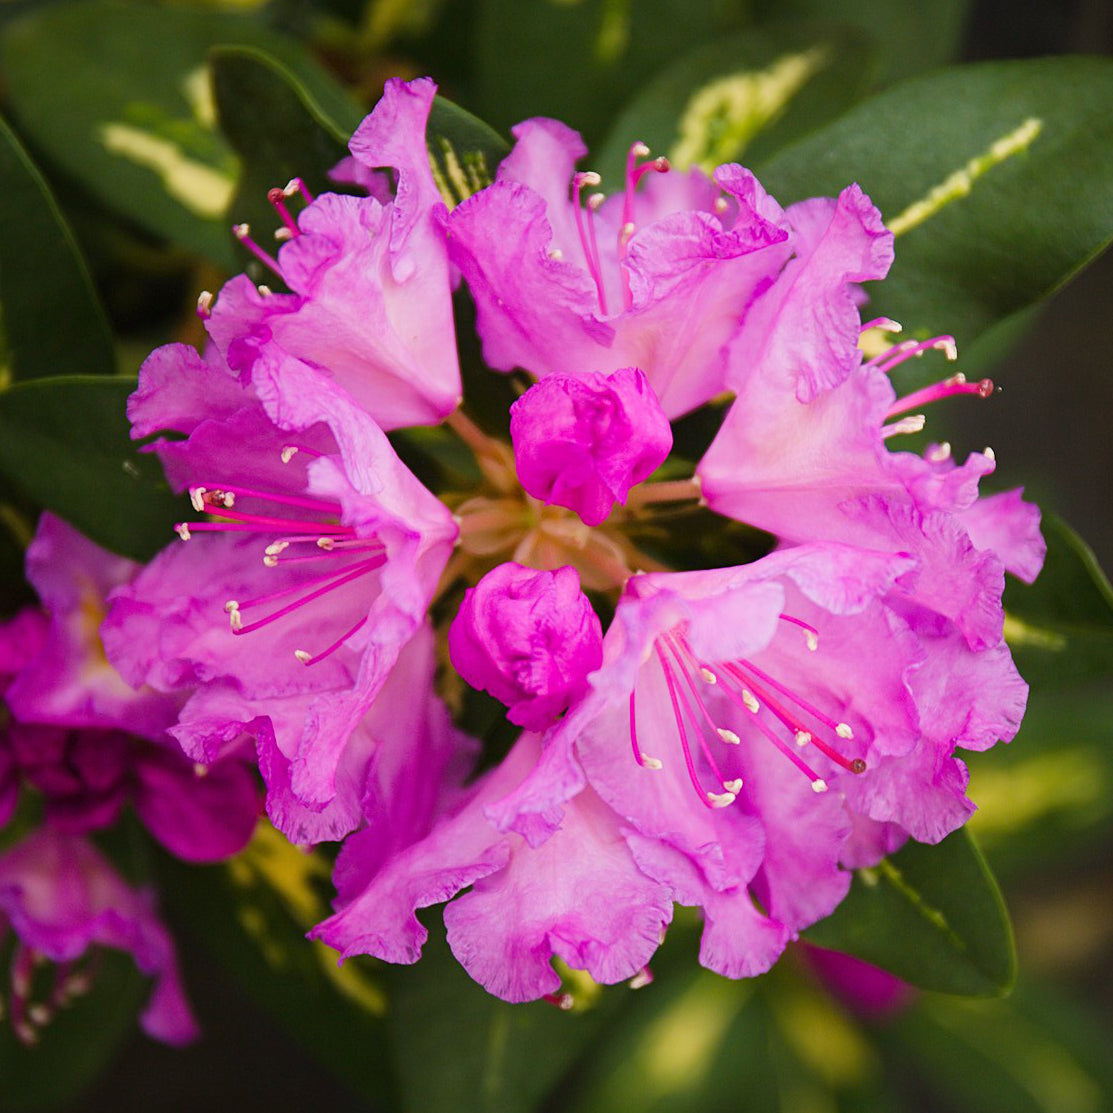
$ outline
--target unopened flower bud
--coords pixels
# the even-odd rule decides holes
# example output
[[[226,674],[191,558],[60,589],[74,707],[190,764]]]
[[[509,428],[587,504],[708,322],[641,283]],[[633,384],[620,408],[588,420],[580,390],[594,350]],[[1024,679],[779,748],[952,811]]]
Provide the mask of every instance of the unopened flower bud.
[[[497,567],[466,593],[448,636],[450,657],[459,674],[473,687],[487,691],[507,706],[510,721],[531,730],[543,730],[555,723],[566,707],[584,692],[587,674],[599,667],[603,658],[601,625],[590,603],[580,589],[577,573],[569,565],[554,571],[537,571],[509,561]]]
[[[611,373],[549,374],[532,387],[511,407],[511,432],[520,483],[529,494],[540,500],[575,510],[588,526],[597,526],[607,518],[615,501],[625,503],[629,489],[647,478],[665,460],[672,445],[671,427],[643,371],[630,366]]]

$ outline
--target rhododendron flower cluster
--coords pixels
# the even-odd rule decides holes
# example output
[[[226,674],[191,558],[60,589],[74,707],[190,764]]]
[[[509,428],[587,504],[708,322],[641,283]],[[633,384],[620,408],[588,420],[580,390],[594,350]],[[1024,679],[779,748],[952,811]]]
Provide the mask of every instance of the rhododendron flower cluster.
[[[678,903],[702,910],[701,963],[728,977],[756,976],[847,894],[853,868],[872,865],[910,838],[936,843],[971,815],[960,749],[984,749],[1015,734],[1028,696],[1002,637],[1004,572],[1032,580],[1043,561],[1038,512],[1015,492],[982,497],[978,483],[996,467],[989,450],[957,462],[943,443],[919,453],[892,450],[936,397],[993,392],[958,375],[899,398],[890,374],[907,360],[955,358],[951,337],[899,341],[896,322],[863,318],[864,282],[885,279],[894,239],[859,186],[783,208],[741,165],[680,172],[633,142],[619,190],[604,197],[577,135],[555,120],[527,120],[491,182],[452,208],[436,189],[424,133],[436,88],[427,80],[393,82],[354,136],[342,179],[367,185],[366,194],[313,194],[299,181],[271,192],[281,247],[271,254],[256,230],[236,228],[256,267],[198,301],[206,345],[161,347],[146,360],[128,413],[184,500],[178,535],[151,563],[114,579],[100,636],[120,681],[97,707],[122,699],[120,724],[159,747],[127,766],[136,807],[174,779],[150,768],[234,770],[257,765],[271,823],[301,847],[338,839],[335,912],[310,932],[344,955],[414,963],[427,937],[415,911],[442,902],[449,946],[474,979],[505,1000],[560,999],[557,959],[605,984],[644,976]],[[461,391],[452,298],[471,297],[490,384],[517,394],[498,422]],[[17,767],[40,786],[57,815],[117,807],[117,782],[93,763],[80,809],[16,748],[0,769],[0,800]],[[466,708],[493,697],[519,735],[503,757],[461,730]],[[676,419],[704,406],[721,415],[717,434],[697,459],[673,445]],[[68,723],[75,701],[62,686],[29,720]],[[421,455],[463,451],[469,468],[413,471]],[[178,854],[185,845],[155,822],[152,831]]]

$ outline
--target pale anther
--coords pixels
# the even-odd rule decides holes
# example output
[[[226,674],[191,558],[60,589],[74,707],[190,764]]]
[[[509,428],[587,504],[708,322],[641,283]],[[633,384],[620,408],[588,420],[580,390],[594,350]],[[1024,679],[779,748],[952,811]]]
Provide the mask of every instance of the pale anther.
[[[243,239],[250,235],[250,225],[246,223],[240,223],[233,226],[232,230],[234,235],[239,239]]]
[[[818,635],[813,631],[805,631],[805,637],[807,649],[811,652],[817,651],[818,647]]]
[[[795,732],[795,741],[798,746],[803,747],[809,744],[812,740],[812,736],[810,732],[803,730],[799,730]]]
[[[632,145],[631,152],[636,158],[643,158],[648,157],[651,152],[649,147],[643,141],[637,141]]]
[[[704,666],[700,666],[700,675],[704,681],[710,684],[717,684],[717,678],[714,672]]]
[[[296,453],[299,451],[297,446],[291,445],[287,445],[282,448],[280,455],[282,463],[288,464]]]
[[[193,772],[196,777],[203,777],[208,775],[209,769],[205,764],[198,762],[193,764]]]
[[[930,462],[936,463],[944,461],[950,457],[952,449],[949,442],[944,442],[930,449],[928,454],[928,458]]]
[[[181,540],[186,541],[190,540],[191,536],[189,525],[186,523],[177,523],[174,528]]]
[[[307,664],[312,660],[312,655],[306,651],[301,649],[294,650],[294,656],[303,664]]]
[[[661,770],[663,767],[662,760],[652,757],[643,754],[641,758],[641,763],[642,767],[651,770]]]
[[[760,705],[755,696],[747,689],[743,689],[741,695],[744,704],[750,712],[755,714],[759,711]]]
[[[290,240],[293,236],[293,233],[291,229],[285,226],[282,226],[274,230],[274,236],[275,240],[281,242]]]
[[[822,778],[818,778],[810,783],[814,792],[819,793],[825,793],[828,789],[828,785]]]
[[[593,193],[587,198],[587,207],[594,212],[602,205],[606,198],[606,195],[602,193]]]
[[[729,208],[729,203],[726,198],[720,196],[715,199],[713,206],[714,211],[719,215],[725,214]]]
[[[317,539],[316,545],[323,550],[330,551],[335,547],[335,541],[332,537],[322,536]]]
[[[563,260],[563,253],[561,249],[557,248],[552,248],[547,253],[549,259],[555,261],[559,261]]]
[[[723,786],[727,791],[736,795],[741,792],[743,786],[743,782],[742,778],[736,778],[736,779],[724,781]]]
[[[957,346],[953,338],[949,337],[941,337],[933,345],[935,349],[943,351],[948,361],[955,361],[958,357]]]
[[[734,803],[736,799],[736,794],[732,792],[716,793],[708,791],[706,795],[710,803],[713,808],[724,808]]]
[[[273,290],[265,284],[258,284],[257,289],[260,295],[265,297],[273,294]]]
[[[991,462],[995,462],[995,452],[990,446],[986,446],[982,454]]]
[[[194,509],[198,512],[204,512],[206,508],[204,497],[207,488],[201,487],[190,488],[189,494],[191,503]]]
[[[716,731],[723,741],[729,744],[736,745],[740,744],[740,737],[734,732],[726,728],[718,727]]]
[[[264,551],[267,556],[277,556],[290,546],[288,541],[277,541],[268,545]]]
[[[847,724],[843,722],[839,722],[835,727],[835,731],[838,736],[843,739],[848,740],[853,738],[853,733],[851,727]]]

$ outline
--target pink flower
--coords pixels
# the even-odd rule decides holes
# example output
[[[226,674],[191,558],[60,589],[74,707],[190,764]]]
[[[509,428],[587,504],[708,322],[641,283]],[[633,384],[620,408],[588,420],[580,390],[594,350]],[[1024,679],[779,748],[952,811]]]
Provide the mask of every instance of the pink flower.
[[[189,1043],[198,1032],[181,984],[173,943],[156,913],[152,894],[130,888],[87,840],[61,834],[47,826],[0,854],[0,935],[9,926],[18,937],[12,962],[11,1021],[17,1036],[27,1044],[35,1041],[38,1029],[73,998],[88,989],[89,955],[101,946],[130,953],[139,971],[156,979],[152,995],[140,1018],[143,1029],[152,1037],[173,1045]],[[40,1002],[31,1001],[31,973],[40,956],[58,965],[52,993]]]
[[[309,424],[298,409],[298,393],[286,394],[282,367],[292,362],[313,381],[315,391],[337,389],[385,428],[436,423],[459,405],[461,390],[452,315],[450,272],[443,235],[434,218],[443,204],[432,177],[425,142],[425,126],[436,88],[428,78],[408,83],[395,79],[388,82],[381,100],[350,141],[353,157],[367,169],[393,167],[397,174],[396,194],[384,203],[374,197],[326,194],[313,199],[299,179],[270,196],[287,238],[275,258],[254,242],[246,225],[237,226],[237,236],[293,292],[283,293],[255,286],[242,274],[227,284],[211,309],[206,295],[201,306],[208,331],[230,366],[254,383],[273,420]],[[288,207],[294,199],[305,205],[295,220]]]
[[[449,512],[406,470],[375,423],[338,393],[317,390],[296,368],[288,368],[289,382],[301,382],[305,427],[274,424],[250,388],[239,385],[215,353],[204,361],[190,348],[171,344],[149,356],[129,408],[135,437],[171,428],[189,436],[155,444],[173,486],[189,488],[194,505],[206,518],[177,527],[184,540],[161,552],[133,581],[115,592],[103,631],[110,658],[128,682],[174,693],[203,685],[204,711],[194,707],[175,733],[197,760],[222,751],[248,727],[270,756],[260,764],[273,783],[267,808],[292,838],[338,837],[359,824],[357,797],[341,786],[361,783],[372,746],[360,727],[407,643],[417,632],[457,531]],[[329,810],[339,794],[348,802]]]
[[[639,871],[624,841],[620,821],[592,791],[585,791],[568,806],[565,823],[541,849],[532,848],[520,836],[500,834],[485,818],[484,805],[506,793],[534,766],[540,748],[537,735],[525,733],[508,757],[481,780],[425,837],[380,863],[374,829],[349,837],[337,863],[338,912],[309,933],[347,956],[366,953],[394,963],[415,963],[428,933],[413,913],[471,888],[444,911],[449,943],[460,963],[490,992],[508,1001],[532,1000],[558,991],[561,979],[550,963],[555,955],[604,984],[635,977],[655,951],[673,912],[668,890]],[[370,851],[377,865],[369,870],[364,859]]]
[[[253,833],[258,814],[258,798],[252,774],[240,760],[226,760],[200,768],[186,758],[166,731],[176,720],[181,700],[146,688],[135,690],[126,685],[106,660],[98,629],[106,608],[105,595],[134,578],[139,565],[104,551],[57,518],[44,513],[27,555],[27,573],[49,611],[49,619],[31,623],[28,612],[0,628],[0,654],[9,659],[24,658],[5,695],[13,717],[0,744],[0,808],[7,792],[9,811],[21,781],[43,795],[47,823],[74,835],[110,826],[129,802],[152,834],[175,855],[189,861],[218,861],[242,849]],[[31,640],[26,633],[37,626],[40,632]]]
[[[596,174],[572,171],[585,150],[578,135],[556,121],[535,118],[514,128],[518,143],[499,168],[496,182],[458,205],[446,219],[451,259],[459,266],[476,301],[485,359],[495,369],[523,368],[537,376],[586,370],[607,372],[634,365],[645,373],[668,417],[675,417],[705,402],[724,388],[726,371],[721,352],[759,291],[778,275],[792,251],[788,232],[780,226],[781,211],[748,173],[737,167],[720,168],[713,183],[698,171],[677,176],[663,159],[638,164],[649,152],[639,143],[630,148],[624,191],[605,200],[595,194],[582,205],[583,189],[600,184]]]

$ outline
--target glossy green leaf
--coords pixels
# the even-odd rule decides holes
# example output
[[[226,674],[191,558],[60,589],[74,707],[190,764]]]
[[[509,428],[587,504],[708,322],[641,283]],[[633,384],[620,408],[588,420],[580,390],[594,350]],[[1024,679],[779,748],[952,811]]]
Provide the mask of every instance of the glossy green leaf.
[[[865,38],[841,27],[788,23],[755,28],[697,48],[660,73],[619,113],[600,152],[591,159],[591,167],[602,174],[606,189],[621,188],[627,151],[635,139],[647,143],[654,155],[666,155],[679,170],[697,164],[708,172],[722,162],[757,160],[836,118],[867,91],[874,55]]]
[[[511,150],[508,142],[484,121],[439,95],[434,101],[427,127],[427,142],[431,165],[439,188],[450,207],[491,183],[499,162]]]
[[[253,225],[258,242],[266,246],[279,221],[267,198],[268,189],[282,187],[294,177],[303,178],[313,195],[331,186],[327,172],[347,154],[346,141],[362,117],[357,109],[338,95],[331,97],[328,109],[322,106],[289,68],[267,53],[252,47],[217,47],[211,54],[213,94],[221,130],[241,159],[243,172],[228,210],[236,222]],[[259,114],[259,105],[267,105],[266,114]]]
[[[874,98],[755,168],[764,185],[783,203],[817,195],[832,195],[856,180],[872,198],[897,236],[895,265],[885,282],[870,284],[870,313],[888,315],[903,323],[907,336],[954,333],[961,348],[995,323],[1047,295],[1100,251],[1113,237],[1113,97],[1113,61],[1099,58],[1057,58],[960,67],[911,80]]]
[[[339,966],[336,953],[322,943],[306,941],[304,932],[329,914],[330,868],[324,857],[297,849],[264,823],[246,850],[222,865],[198,868],[163,855],[159,869],[165,903],[191,927],[203,945],[274,1020],[375,1109],[397,1110],[395,1086],[388,1054],[389,1035],[384,1020],[389,1008],[377,967],[371,960],[351,959]]]
[[[61,374],[114,372],[115,362],[111,334],[78,246],[43,177],[5,122],[0,119],[0,180],[5,184],[0,196],[0,335],[4,354],[0,358],[0,382]]]
[[[127,396],[136,388],[134,379],[112,376],[62,376],[19,383],[0,394],[0,475],[26,499],[64,518],[96,542],[113,551],[143,561],[174,538],[172,526],[182,515],[184,500],[170,492],[156,456],[139,453],[130,438],[125,409]]]
[[[1006,636],[1021,674],[1033,685],[1072,682],[1099,676],[1113,676],[1113,587],[1085,542],[1063,520],[1046,516],[1041,527],[1049,548],[1044,567],[1033,586],[1010,580],[1006,589]]]
[[[481,0],[476,25],[479,101],[483,116],[500,129],[534,115],[553,116],[584,132],[589,144],[600,138],[613,119],[617,109],[659,71],[681,54],[714,37],[733,22],[714,4],[692,4],[682,0],[585,0],[571,4],[546,0]]]
[[[220,42],[260,46],[297,71],[319,101],[327,101],[326,81],[303,48],[266,29],[258,20],[211,10],[123,3],[112,0],[82,0],[36,10],[9,25],[0,42],[0,56],[14,120],[36,147],[107,206],[152,233],[230,266],[235,262],[225,214],[235,188],[238,169],[234,153],[216,129],[207,62],[208,51]],[[248,105],[256,119],[266,118],[266,105]]]
[[[100,953],[91,990],[60,1010],[41,1031],[35,1046],[26,1047],[16,1039],[6,1016],[0,1027],[0,1075],[4,1113],[32,1113],[76,1108],[82,1092],[93,1084],[126,1038],[136,1030],[138,1012],[150,988],[149,980],[138,973],[129,955],[106,949]],[[51,970],[40,971],[40,978],[48,979],[39,992],[49,995]],[[7,983],[7,951],[0,948],[0,955],[5,961],[5,988]]]
[[[1011,927],[998,887],[981,854],[965,829],[955,832],[935,847],[910,841],[899,852],[872,869],[857,871],[850,894],[830,917],[804,932],[807,939],[820,946],[852,954],[894,973],[911,984],[942,992],[967,996],[991,996],[1007,992],[1013,984],[1016,960]]]

